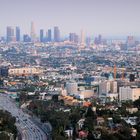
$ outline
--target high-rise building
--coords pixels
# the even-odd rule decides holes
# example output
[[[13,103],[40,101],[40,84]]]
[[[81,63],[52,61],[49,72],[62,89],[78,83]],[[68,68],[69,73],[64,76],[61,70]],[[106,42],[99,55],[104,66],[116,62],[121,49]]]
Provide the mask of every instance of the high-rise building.
[[[7,29],[7,42],[15,41],[14,40],[14,28],[10,26],[8,26]]]
[[[129,47],[133,47],[135,44],[135,40],[134,36],[128,36],[127,39],[127,46]]]
[[[86,44],[87,48],[90,48],[91,44],[91,39],[92,38],[88,37],[86,39]]]
[[[48,42],[50,42],[52,41],[52,34],[51,29],[48,29],[48,40],[47,38]]]
[[[23,42],[31,42],[31,39],[29,35],[28,34],[24,34],[26,35],[23,35]]]
[[[81,44],[85,44],[85,35],[83,29],[81,32]]]
[[[69,33],[69,40],[70,42],[74,42],[74,38],[75,34],[73,33]]]
[[[69,41],[74,43],[78,43],[78,35],[75,34],[77,33],[70,33],[69,36]]]
[[[54,42],[60,42],[60,31],[58,27],[56,25],[54,28]]]
[[[16,27],[16,41],[19,42],[20,40],[20,28],[18,27]]]
[[[34,42],[36,41],[36,37],[35,30],[34,22],[31,22],[31,31],[30,35],[31,37],[31,41]]]
[[[74,42],[77,43],[79,43],[79,37],[76,33],[75,35]]]
[[[44,42],[44,30],[42,28],[40,31],[40,42]]]
[[[103,43],[102,42],[102,35],[99,35],[98,38],[99,44]]]
[[[80,48],[85,48],[85,35],[83,29],[81,32],[81,37]]]
[[[95,38],[94,43],[97,45],[102,44],[103,39],[102,41],[102,35],[99,35],[99,36]]]
[[[96,45],[100,44],[98,42],[98,38],[96,36],[94,40],[95,45]]]

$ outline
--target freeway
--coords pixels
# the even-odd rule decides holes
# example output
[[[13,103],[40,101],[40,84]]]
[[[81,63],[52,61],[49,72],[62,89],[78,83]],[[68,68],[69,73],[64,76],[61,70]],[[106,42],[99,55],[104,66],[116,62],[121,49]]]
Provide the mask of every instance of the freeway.
[[[22,111],[22,109],[18,108],[8,95],[4,94],[0,94],[0,109],[6,110],[12,114],[12,116],[16,117],[16,125],[19,132],[21,134],[22,140],[47,140],[46,134],[33,122],[32,121],[30,118],[32,118],[29,115]]]

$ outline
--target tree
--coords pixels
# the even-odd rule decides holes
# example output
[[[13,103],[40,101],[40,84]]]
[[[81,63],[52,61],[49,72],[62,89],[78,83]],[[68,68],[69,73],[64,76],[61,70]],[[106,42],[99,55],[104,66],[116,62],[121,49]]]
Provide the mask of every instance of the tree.
[[[67,140],[67,138],[63,137],[64,136],[58,135],[56,134],[53,139],[56,140]]]
[[[16,137],[17,133],[17,129],[15,125],[16,120],[14,116],[13,118],[12,116],[9,112],[0,110],[0,121],[1,119],[0,124],[0,131],[6,132],[5,134],[1,133],[0,139],[3,139],[1,138],[5,136],[6,133],[11,133],[15,135],[13,136]],[[7,138],[6,136],[4,140],[8,139]]]
[[[9,140],[10,138],[6,133],[2,132],[1,134],[0,132],[0,140]]]
[[[126,108],[127,107],[132,107],[133,105],[133,104],[132,100],[129,100],[124,102],[123,101],[122,106]]]
[[[113,115],[113,122],[116,123],[120,123],[121,121],[121,117],[118,115]]]
[[[95,119],[95,115],[91,107],[92,106],[88,107],[87,112],[85,116],[86,117],[93,117],[91,118]]]
[[[93,135],[91,131],[88,132],[87,140],[95,140]]]
[[[117,137],[121,140],[130,140],[131,138],[131,131],[129,127],[123,126],[123,128],[117,133]]]
[[[101,134],[102,140],[120,140],[122,139],[118,139],[117,136],[110,133],[109,133],[107,129],[103,128],[101,130]]]
[[[133,102],[134,106],[140,108],[140,98],[138,99]]]
[[[91,131],[94,130],[94,126],[93,119],[91,117],[87,117],[85,120],[84,125],[84,129],[87,130]]]
[[[53,94],[52,99],[54,102],[58,102],[58,95],[54,95]]]

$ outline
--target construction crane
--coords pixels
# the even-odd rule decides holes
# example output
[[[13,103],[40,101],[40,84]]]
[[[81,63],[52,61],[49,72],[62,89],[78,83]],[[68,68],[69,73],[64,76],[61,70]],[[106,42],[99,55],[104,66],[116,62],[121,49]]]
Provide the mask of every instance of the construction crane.
[[[117,70],[117,67],[115,63],[114,65],[114,80],[116,80]],[[125,69],[123,68],[118,68],[118,69],[122,71],[122,75],[121,76],[122,80],[124,80],[124,73]]]
[[[114,80],[116,80],[116,72],[117,68],[116,67],[116,63],[114,66]]]
[[[124,80],[124,68],[122,71],[122,80]]]

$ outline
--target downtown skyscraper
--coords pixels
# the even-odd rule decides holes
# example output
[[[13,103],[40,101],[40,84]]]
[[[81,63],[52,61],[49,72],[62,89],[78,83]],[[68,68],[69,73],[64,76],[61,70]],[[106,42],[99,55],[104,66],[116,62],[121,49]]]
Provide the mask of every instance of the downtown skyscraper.
[[[69,33],[69,41],[74,43],[78,43],[79,39],[77,34],[75,33]]]
[[[44,30],[42,29],[40,29],[40,42],[44,42]]]
[[[36,41],[36,37],[35,30],[34,22],[31,22],[31,32],[30,33],[31,41],[34,42]]]
[[[19,42],[20,40],[20,29],[17,25],[16,30],[16,41]]]
[[[14,28],[10,26],[8,26],[6,30],[6,41],[9,42],[14,41]]]
[[[48,39],[47,37],[48,42],[51,42],[52,40],[52,33],[51,29],[48,29]]]
[[[80,48],[85,48],[85,34],[83,30],[81,32],[81,37]]]
[[[58,27],[56,25],[54,28],[54,42],[60,42],[60,31]]]

